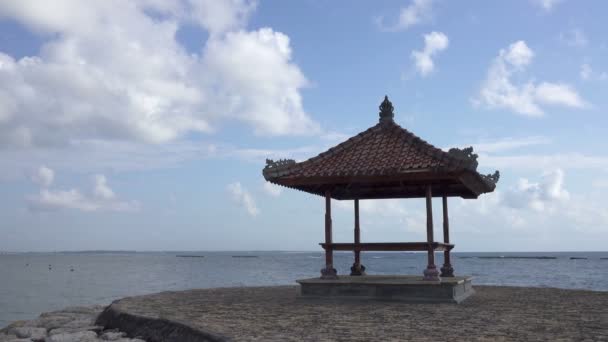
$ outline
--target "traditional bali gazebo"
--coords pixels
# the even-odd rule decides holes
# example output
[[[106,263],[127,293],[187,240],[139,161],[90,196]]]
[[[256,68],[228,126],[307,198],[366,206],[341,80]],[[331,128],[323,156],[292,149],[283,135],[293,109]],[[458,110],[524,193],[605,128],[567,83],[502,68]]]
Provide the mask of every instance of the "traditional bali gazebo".
[[[499,172],[489,175],[482,175],[477,170],[477,156],[471,147],[462,149],[453,148],[446,152],[431,145],[394,122],[394,108],[386,96],[380,106],[379,123],[363,132],[314,157],[302,162],[291,160],[268,161],[263,171],[264,178],[272,183],[325,197],[325,242],[320,244],[325,249],[325,266],[321,271],[321,278],[311,283],[317,284],[335,284],[337,280],[361,283],[364,278],[369,281],[369,277],[356,277],[365,275],[365,267],[361,264],[360,251],[427,251],[428,261],[423,277],[418,278],[425,283],[442,283],[442,277],[454,283],[454,272],[449,255],[454,246],[450,243],[447,198],[456,196],[467,199],[475,199],[481,194],[493,191],[499,178]],[[426,198],[427,238],[425,242],[404,242],[366,243],[360,241],[359,200],[368,199],[391,199],[396,198]],[[354,241],[350,243],[334,243],[332,237],[331,198],[338,200],[354,200]],[[333,262],[333,251],[354,251],[354,261],[349,277],[344,276],[338,277]],[[442,197],[443,207],[443,242],[436,241],[433,233],[432,197]],[[436,251],[444,251],[444,263],[439,274],[434,256]],[[409,277],[406,282],[410,283],[416,279]],[[332,290],[326,293],[336,293]]]

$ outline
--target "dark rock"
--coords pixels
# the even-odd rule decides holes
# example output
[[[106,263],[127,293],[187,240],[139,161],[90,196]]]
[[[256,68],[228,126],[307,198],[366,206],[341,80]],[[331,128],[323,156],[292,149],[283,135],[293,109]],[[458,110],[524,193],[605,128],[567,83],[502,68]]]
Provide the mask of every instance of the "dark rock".
[[[149,342],[175,341],[186,342],[218,342],[229,341],[228,338],[193,328],[177,322],[159,318],[146,317],[132,314],[122,311],[113,304],[104,310],[97,320],[96,324],[105,326],[107,328],[118,328],[131,336],[137,336],[142,338]]]

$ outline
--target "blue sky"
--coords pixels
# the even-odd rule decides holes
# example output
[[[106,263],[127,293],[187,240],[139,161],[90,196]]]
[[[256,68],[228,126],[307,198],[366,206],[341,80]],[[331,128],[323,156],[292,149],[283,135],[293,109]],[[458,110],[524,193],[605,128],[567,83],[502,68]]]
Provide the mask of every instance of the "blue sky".
[[[386,93],[394,104],[398,123],[439,148],[475,146],[482,172],[502,171],[497,191],[474,200],[450,199],[452,237],[458,251],[604,250],[608,234],[608,215],[603,195],[608,189],[608,155],[606,149],[608,70],[608,44],[603,16],[608,7],[603,1],[527,0],[505,2],[425,0],[381,1],[251,1],[243,0],[107,1],[94,4],[64,0],[45,1],[2,1],[0,11],[0,251],[43,251],[97,249],[157,250],[316,250],[323,237],[323,201],[318,197],[265,184],[261,172],[267,158],[307,159],[377,123],[379,104]],[[362,237],[363,241],[424,241],[425,233],[424,202],[420,200],[361,201]],[[352,234],[352,203],[334,201],[334,241],[350,241]],[[440,231],[440,202],[434,201],[436,229]]]

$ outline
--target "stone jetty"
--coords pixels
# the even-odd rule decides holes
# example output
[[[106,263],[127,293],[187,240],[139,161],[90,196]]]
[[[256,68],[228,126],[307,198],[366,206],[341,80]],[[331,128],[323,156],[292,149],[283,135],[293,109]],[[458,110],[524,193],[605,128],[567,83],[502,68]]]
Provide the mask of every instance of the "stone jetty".
[[[137,342],[144,340],[149,342],[172,341],[188,342],[209,341],[503,341],[608,341],[608,292],[542,288],[475,286],[476,294],[461,304],[416,304],[382,301],[305,300],[296,296],[297,286],[275,286],[204,289],[162,293],[125,298],[114,302],[109,307],[73,308],[41,315],[37,320],[14,323],[0,331],[0,341],[125,341]]]
[[[475,286],[476,294],[460,304],[414,304],[385,301],[311,301],[296,298],[296,286],[249,287],[206,289],[162,293],[127,298],[113,302],[100,317],[98,323],[110,328],[118,328],[132,335],[140,336],[150,341],[411,341],[608,341],[608,292],[542,288]]]

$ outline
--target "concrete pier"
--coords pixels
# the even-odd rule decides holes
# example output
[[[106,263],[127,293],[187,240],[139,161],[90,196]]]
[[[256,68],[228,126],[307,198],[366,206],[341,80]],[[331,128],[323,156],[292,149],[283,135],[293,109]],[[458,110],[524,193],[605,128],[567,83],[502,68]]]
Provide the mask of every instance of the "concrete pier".
[[[608,292],[538,288],[475,286],[476,294],[458,305],[445,303],[435,304],[415,304],[391,301],[310,301],[298,299],[296,286],[272,286],[205,289],[161,293],[122,299],[109,306],[96,322],[106,329],[115,328],[127,332],[129,336],[139,336],[147,341],[351,341],[442,341],[446,340],[483,341],[608,341]]]

